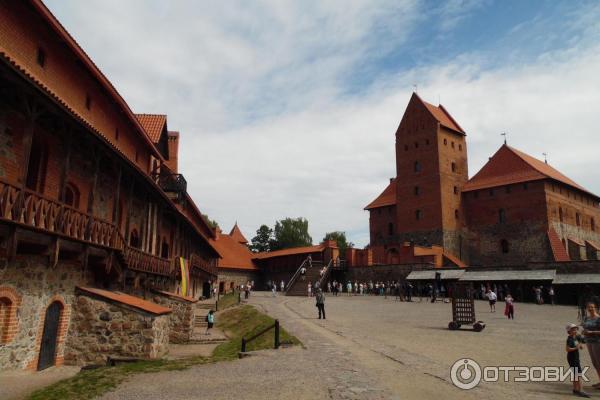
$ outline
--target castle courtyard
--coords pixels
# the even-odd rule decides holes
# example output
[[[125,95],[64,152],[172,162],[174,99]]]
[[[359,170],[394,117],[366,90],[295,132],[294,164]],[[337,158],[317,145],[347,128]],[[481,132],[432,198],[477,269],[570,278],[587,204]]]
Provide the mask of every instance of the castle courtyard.
[[[326,301],[327,320],[318,320],[313,298],[272,296],[268,293],[254,293],[249,302],[279,320],[282,326],[300,339],[304,346],[257,352],[249,357],[236,361],[196,367],[182,371],[137,375],[101,399],[230,399],[234,398],[255,399],[491,399],[519,398],[524,399],[572,398],[570,383],[482,383],[474,389],[467,391],[456,388],[450,381],[450,368],[457,359],[470,358],[485,366],[566,366],[564,324],[577,321],[577,308],[573,306],[554,306],[516,303],[515,321],[505,319],[500,303],[496,313],[490,313],[487,303],[476,301],[477,317],[488,325],[479,334],[465,328],[451,332],[446,327],[451,318],[451,305],[447,303],[399,302],[390,297],[328,297]],[[597,379],[592,371],[587,372],[590,382],[584,385],[593,394],[591,386]],[[591,365],[587,352],[582,350],[582,366]]]

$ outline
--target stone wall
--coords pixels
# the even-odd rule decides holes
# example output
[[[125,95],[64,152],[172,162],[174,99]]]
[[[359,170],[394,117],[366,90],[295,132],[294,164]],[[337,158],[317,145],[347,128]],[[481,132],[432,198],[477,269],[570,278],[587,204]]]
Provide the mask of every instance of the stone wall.
[[[74,298],[74,287],[84,283],[89,280],[76,263],[60,261],[55,268],[49,268],[47,257],[35,256],[18,257],[0,270],[0,291],[7,291],[14,292],[16,297],[20,299],[20,303],[16,307],[16,322],[15,332],[7,342],[0,344],[0,369],[36,369],[42,336],[46,310],[51,303],[58,301],[61,305],[61,315],[57,341],[56,364],[61,366],[65,348],[64,341],[69,325],[69,315]]]
[[[258,271],[247,270],[249,271],[242,270],[238,270],[219,268],[218,273],[218,278],[217,287],[220,287],[220,283],[223,282],[224,286],[225,292],[229,292],[233,289],[230,286],[237,287],[249,281],[254,281],[255,287],[259,284],[258,279]]]
[[[344,276],[344,281],[360,281],[358,282],[380,281],[384,282],[398,280],[404,280],[411,271],[424,268],[431,268],[430,264],[421,265],[419,264],[405,264],[401,265],[379,265],[355,267],[349,267]]]
[[[90,297],[84,294],[79,294],[76,298],[72,316],[65,354],[65,363],[77,365],[105,364],[108,357],[125,357],[149,359],[159,358],[167,354],[169,339],[169,315],[153,315],[122,304]]]
[[[151,299],[153,302],[172,309],[172,312],[169,316],[169,339],[170,343],[184,343],[190,341],[194,327],[194,306],[197,301],[185,298],[175,294],[169,294],[164,292],[154,291]]]

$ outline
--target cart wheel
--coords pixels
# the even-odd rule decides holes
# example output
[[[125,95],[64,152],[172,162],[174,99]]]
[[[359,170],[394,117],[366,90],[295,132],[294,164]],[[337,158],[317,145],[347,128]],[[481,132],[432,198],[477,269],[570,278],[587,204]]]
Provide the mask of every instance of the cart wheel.
[[[473,323],[473,327],[474,331],[479,332],[480,332],[485,328],[485,324],[480,321],[479,321],[474,324]]]
[[[451,330],[457,330],[460,326],[460,325],[453,321],[451,321],[448,325],[448,329]]]

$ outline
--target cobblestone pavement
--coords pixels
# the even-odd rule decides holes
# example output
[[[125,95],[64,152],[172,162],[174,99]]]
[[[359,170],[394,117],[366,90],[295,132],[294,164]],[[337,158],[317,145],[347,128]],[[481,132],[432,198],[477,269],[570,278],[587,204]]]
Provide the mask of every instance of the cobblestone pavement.
[[[273,298],[267,294],[255,293],[250,302],[281,321],[282,326],[297,336],[306,347],[257,352],[254,356],[236,361],[196,367],[183,371],[138,375],[103,397],[103,399],[286,399],[504,399],[508,398],[531,399],[571,398],[570,383],[484,383],[470,391],[459,390],[451,384],[449,374],[451,365],[459,358],[470,357],[484,365],[566,365],[564,324],[577,319],[575,307],[523,305],[516,304],[517,320],[509,321],[504,318],[500,309],[493,315],[482,301],[477,304],[478,317],[488,324],[481,334],[468,330],[448,331],[446,327],[451,317],[450,304],[407,303],[376,297],[328,297],[326,301],[328,320],[317,320],[314,299],[280,296]],[[582,351],[582,365],[590,365],[587,353]]]

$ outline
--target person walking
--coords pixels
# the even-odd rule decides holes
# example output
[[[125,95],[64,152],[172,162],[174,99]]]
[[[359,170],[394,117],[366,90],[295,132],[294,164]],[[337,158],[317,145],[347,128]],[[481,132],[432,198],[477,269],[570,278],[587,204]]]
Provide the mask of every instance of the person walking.
[[[307,286],[308,296],[308,297],[312,297],[312,285],[310,281]]]
[[[272,297],[276,297],[276,290],[277,286],[274,281],[272,284],[272,289],[271,287],[272,293]]]
[[[583,324],[583,333],[588,351],[594,368],[600,380],[600,315],[597,304],[594,302],[590,301],[586,303],[586,314]],[[600,389],[600,382],[591,386],[597,389]]]
[[[494,291],[490,289],[491,290],[488,290],[487,296],[489,303],[490,308],[490,312],[495,312],[495,305],[497,300],[497,296],[495,292]]]
[[[505,298],[505,305],[506,303],[504,315],[509,319],[513,319],[514,321],[514,300],[510,293],[507,293],[506,297]]]
[[[210,329],[212,329],[214,325],[215,319],[214,315],[214,311],[211,309],[207,315],[206,317],[207,327],[205,334],[206,335],[210,335]]]
[[[285,291],[285,284],[284,280],[281,280],[280,285],[280,291],[283,292]]]
[[[317,291],[316,296],[316,306],[318,309],[318,318],[321,319],[326,319],[325,316],[325,305],[324,307],[325,300],[325,296],[321,288],[320,290],[320,287]]]
[[[566,328],[568,335],[566,343],[567,360],[572,373],[573,390],[573,394],[579,397],[589,398],[589,395],[581,390],[581,386],[580,375],[582,372],[580,361],[579,349],[583,349],[582,339],[578,334],[578,326],[571,323],[566,326]]]
[[[555,303],[554,298],[555,294],[554,290],[552,286],[550,286],[548,290],[548,296],[550,300],[551,305],[554,305]]]

